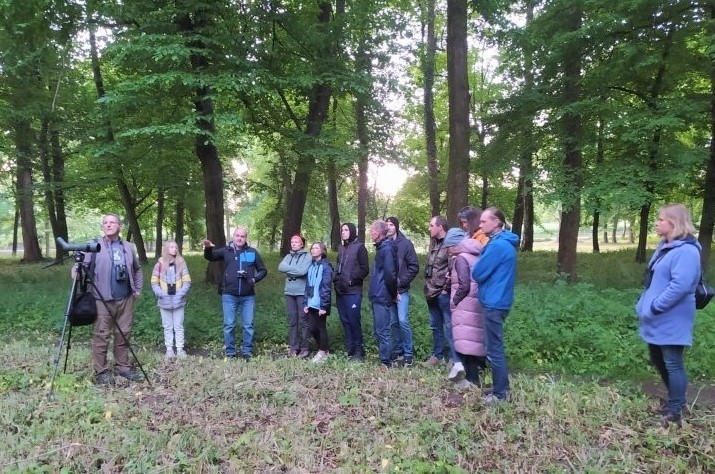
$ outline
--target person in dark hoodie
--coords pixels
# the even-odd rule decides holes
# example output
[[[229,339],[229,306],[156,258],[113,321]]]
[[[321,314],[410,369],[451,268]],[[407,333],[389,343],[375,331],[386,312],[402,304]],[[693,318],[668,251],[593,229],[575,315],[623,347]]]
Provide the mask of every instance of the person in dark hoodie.
[[[391,328],[393,343],[391,358],[395,361],[401,362],[406,366],[412,365],[414,353],[412,330],[409,320],[410,285],[419,271],[419,263],[413,243],[400,232],[400,222],[395,216],[386,218],[388,227],[387,236],[394,241],[397,254],[398,276],[398,295],[396,305],[391,306]]]
[[[241,321],[243,329],[243,335],[241,353],[242,358],[246,360],[250,359],[253,351],[255,292],[255,284],[262,280],[267,275],[267,271],[258,252],[247,244],[247,229],[243,227],[237,227],[233,234],[233,241],[226,246],[218,248],[206,238],[200,242],[204,247],[204,258],[210,261],[223,261],[223,277],[219,287],[219,292],[222,296],[223,316],[224,320],[223,327],[226,358],[237,358],[234,331],[236,324],[236,312],[241,309]]]
[[[370,280],[369,295],[373,312],[373,325],[378,344],[379,358],[384,367],[389,370],[392,366],[391,351],[391,336],[390,332],[391,308],[396,304],[398,297],[397,282],[397,253],[393,239],[387,237],[388,224],[384,221],[378,219],[370,226],[370,234],[376,248],[376,253],[373,264],[373,269]]]
[[[362,289],[363,281],[369,273],[368,253],[364,243],[357,238],[356,226],[352,223],[344,223],[341,227],[341,236],[342,244],[338,250],[334,278],[334,287],[336,295],[336,305],[345,336],[345,347],[348,357],[353,360],[360,361],[364,360],[364,347],[361,320]]]
[[[493,384],[493,392],[484,398],[485,405],[507,400],[509,385],[509,375],[503,340],[503,328],[504,322],[513,304],[517,264],[517,248],[520,237],[504,228],[506,220],[503,212],[497,208],[491,207],[482,212],[480,219],[480,229],[489,237],[489,241],[482,251],[481,257],[472,270],[471,275],[479,287],[478,298],[484,309],[485,338],[487,357],[491,365]]]

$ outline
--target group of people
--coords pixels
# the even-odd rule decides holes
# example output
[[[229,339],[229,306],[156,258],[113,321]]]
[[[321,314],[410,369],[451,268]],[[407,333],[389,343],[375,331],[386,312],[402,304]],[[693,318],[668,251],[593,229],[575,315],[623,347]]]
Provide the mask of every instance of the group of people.
[[[509,378],[503,340],[503,325],[513,303],[518,237],[506,229],[504,213],[494,207],[483,211],[468,206],[459,213],[460,227],[450,229],[446,217],[434,216],[429,222],[430,246],[425,272],[424,294],[429,310],[433,341],[432,352],[424,364],[431,366],[450,361],[449,377],[461,391],[481,385],[480,373],[489,359],[494,382],[492,392],[484,399],[489,403],[506,399],[509,391]],[[414,245],[400,230],[399,220],[395,216],[372,222],[368,231],[375,249],[371,268],[365,244],[359,240],[354,223],[344,223],[341,227],[341,240],[334,268],[325,259],[325,254],[312,247],[310,257],[305,250],[305,239],[299,235],[291,237],[291,249],[277,268],[286,275],[285,292],[289,331],[289,357],[309,357],[309,336],[316,338],[319,350],[313,359],[317,363],[328,356],[327,334],[320,332],[309,316],[314,310],[323,321],[329,313],[331,282],[335,291],[337,309],[344,332],[345,350],[349,360],[362,361],[365,355],[361,316],[363,283],[369,276],[367,293],[372,310],[373,326],[380,362],[385,369],[413,365],[415,353],[409,315],[410,287],[420,268]],[[308,303],[313,297],[317,280],[322,288],[320,309]],[[310,275],[317,261],[323,269],[321,280]],[[332,270],[332,278],[326,280],[326,272]]]
[[[305,238],[297,233],[290,240],[291,249],[277,267],[285,276],[285,297],[288,320],[289,357],[309,358],[309,338],[315,339],[318,349],[312,360],[320,363],[330,355],[326,320],[332,305],[332,288],[344,336],[347,357],[361,362],[365,357],[361,312],[364,282],[369,276],[368,291],[380,363],[386,370],[398,365],[412,366],[415,353],[409,316],[410,286],[420,269],[413,243],[401,233],[397,217],[374,221],[368,230],[376,251],[370,268],[366,245],[359,239],[354,223],[343,223],[335,267],[328,261],[325,243],[316,241],[307,252]],[[488,404],[509,398],[509,374],[503,339],[504,323],[514,302],[518,236],[506,229],[506,218],[500,209],[466,207],[457,215],[461,226],[450,229],[446,217],[434,215],[429,222],[430,243],[424,275],[424,295],[427,304],[433,341],[431,354],[424,363],[432,367],[450,361],[449,379],[461,390],[481,385],[480,374],[489,363],[493,385],[483,401]],[[684,364],[684,348],[692,345],[695,314],[695,288],[701,278],[700,248],[688,209],[680,203],[661,207],[655,228],[661,240],[645,271],[644,289],[635,308],[640,320],[640,335],[648,345],[651,360],[668,390],[668,399],[661,409],[663,426],[680,422],[686,398],[687,379]],[[141,294],[144,281],[134,245],[120,238],[121,220],[116,214],[103,215],[100,252],[82,256],[93,294],[97,299],[97,317],[92,334],[92,360],[97,384],[114,384],[114,374],[137,382],[143,376],[131,367],[129,358],[134,302]],[[206,260],[223,262],[223,275],[218,289],[222,299],[225,357],[250,359],[253,354],[255,287],[268,273],[258,251],[247,244],[248,230],[238,226],[229,245],[218,247],[208,240],[202,240]],[[183,326],[184,308],[192,278],[175,242],[166,242],[152,273],[151,284],[161,315],[167,359],[186,357]],[[108,368],[107,355],[110,336],[114,335],[114,372]],[[239,355],[234,336],[239,311],[243,334]]]

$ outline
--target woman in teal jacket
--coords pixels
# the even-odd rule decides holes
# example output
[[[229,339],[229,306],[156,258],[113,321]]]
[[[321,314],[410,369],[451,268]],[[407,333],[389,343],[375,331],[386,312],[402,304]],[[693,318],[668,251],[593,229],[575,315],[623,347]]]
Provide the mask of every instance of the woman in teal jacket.
[[[695,231],[689,212],[683,204],[671,204],[660,209],[656,225],[657,233],[662,239],[650,261],[644,277],[644,289],[635,308],[640,320],[640,335],[648,345],[652,363],[658,371],[668,391],[668,400],[662,411],[662,424],[665,428],[671,423],[680,423],[682,409],[686,402],[687,379],[683,357],[684,347],[692,345],[695,314],[695,290],[700,277],[700,245],[693,235]]]

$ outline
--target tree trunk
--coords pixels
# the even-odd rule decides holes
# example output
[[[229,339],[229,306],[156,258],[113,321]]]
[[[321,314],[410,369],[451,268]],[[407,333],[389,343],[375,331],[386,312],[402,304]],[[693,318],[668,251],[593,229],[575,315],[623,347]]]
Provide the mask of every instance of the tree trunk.
[[[523,206],[523,229],[521,235],[521,251],[533,251],[534,237],[534,224],[533,163],[534,155],[532,134],[532,127],[529,125],[528,136],[526,143],[528,148],[523,152],[520,170],[523,177],[523,188],[522,192]],[[525,87],[532,89],[534,84],[533,71],[532,51],[528,49],[525,59]],[[532,23],[534,7],[533,2],[529,1],[526,6],[526,18],[527,24]]]
[[[184,244],[185,226],[185,216],[186,212],[185,203],[185,193],[181,193],[176,199],[175,218],[175,235],[174,239],[178,247],[180,252],[183,253]]]
[[[640,219],[639,220],[640,225],[638,242],[635,261],[638,263],[646,263],[646,245],[650,220],[651,199],[641,206],[639,214]]]
[[[327,164],[327,187],[330,221],[330,249],[336,253],[341,242],[340,227],[341,225],[338,204],[338,197],[337,180],[335,162],[333,158],[329,158]]]
[[[17,162],[16,167],[16,195],[19,212],[23,243],[23,262],[38,262],[42,260],[42,254],[38,238],[34,209],[34,188],[32,176],[32,145],[34,141],[33,132],[29,123],[23,119],[14,123],[13,128]]]
[[[50,120],[46,118],[42,120],[40,132],[38,139],[38,149],[41,169],[44,182],[44,200],[49,222],[53,237],[60,237],[67,241],[69,240],[67,234],[65,226],[65,234],[60,233],[55,205],[54,190],[62,184],[54,182],[52,172],[49,130],[50,126]],[[55,245],[55,261],[61,261],[68,253],[60,247]],[[49,253],[49,249],[46,249],[46,253]],[[48,241],[51,240],[48,235]]]
[[[603,200],[599,194],[595,198],[595,209],[593,215],[592,242],[592,248],[594,253],[600,253],[599,238],[599,227],[600,213]],[[597,125],[597,138],[596,167],[596,174],[600,169],[604,160],[604,125],[603,120],[599,118]]]
[[[162,186],[157,191],[157,211],[155,233],[155,258],[159,258],[162,254],[163,238],[163,223],[165,216],[165,197],[166,191]]]
[[[300,231],[313,168],[315,164],[315,158],[312,151],[300,153],[291,191],[286,204],[286,213],[283,223],[280,254],[287,254],[290,250],[290,237]],[[308,111],[305,134],[309,139],[311,146],[315,146],[328,114],[331,94],[331,89],[327,82],[313,85],[309,98]],[[317,20],[323,24],[329,23],[332,7],[329,2],[320,2],[320,12]]]
[[[436,123],[434,111],[434,91],[435,69],[436,40],[435,33],[435,0],[427,0],[426,4],[425,20],[423,24],[423,29],[426,25],[426,38],[424,42],[424,48],[422,64],[422,70],[424,81],[423,89],[424,105],[424,127],[426,150],[427,166],[429,178],[429,191],[430,213],[432,217],[440,214],[441,209],[439,185],[439,167],[437,155],[436,134]]]
[[[368,97],[363,93],[357,93],[356,97],[355,108],[357,137],[359,146],[358,169],[358,174],[357,231],[362,240],[365,241],[365,234],[367,226],[366,220],[367,212],[367,202],[369,197],[368,180],[368,171],[370,143],[367,123]],[[367,53],[364,39],[361,39],[357,49],[356,62],[356,72],[367,75],[371,75],[371,67],[369,57]]]
[[[467,67],[467,24],[468,20],[467,5],[467,0],[447,0],[447,60],[449,95],[449,168],[447,180],[447,217],[450,222],[458,224],[457,217],[459,210],[468,204],[469,178],[469,91]]]
[[[61,147],[59,133],[52,125],[49,132],[50,134],[50,144],[51,164],[50,168],[51,180],[53,185],[51,191],[52,199],[54,206],[55,218],[55,222],[53,226],[53,232],[55,237],[60,236],[68,240],[68,233],[66,209],[66,205],[64,193],[65,158]]]
[[[592,233],[592,243],[593,247],[592,248],[593,253],[600,253],[599,236],[600,217],[600,213],[597,209],[593,214]]]
[[[711,126],[710,155],[706,170],[705,177],[703,200],[703,206],[698,238],[701,245],[701,264],[703,269],[707,269],[709,263],[715,223],[715,59],[710,63],[711,97]],[[710,24],[711,38],[715,33],[715,2],[710,2],[710,14],[711,20]]]
[[[580,226],[581,192],[583,184],[582,171],[582,153],[580,148],[581,132],[581,117],[579,113],[571,109],[567,109],[562,119],[564,131],[565,153],[564,167],[565,175],[569,177],[569,182],[565,183],[564,193],[561,225],[559,231],[559,244],[557,258],[557,271],[561,274],[566,274],[569,282],[575,282],[577,278],[577,250],[579,226]],[[581,66],[581,48],[576,40],[569,47],[563,64],[564,76],[564,100],[566,107],[576,103],[580,100],[581,92],[580,86]],[[581,25],[581,12],[579,6],[572,6],[566,12],[569,32],[577,32]]]

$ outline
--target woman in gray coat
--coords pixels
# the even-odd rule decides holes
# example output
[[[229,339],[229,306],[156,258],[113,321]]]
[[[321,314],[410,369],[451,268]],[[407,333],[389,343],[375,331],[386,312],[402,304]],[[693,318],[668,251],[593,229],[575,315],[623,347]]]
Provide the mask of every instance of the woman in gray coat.
[[[309,342],[307,319],[303,311],[303,300],[306,282],[306,276],[312,260],[305,248],[305,240],[301,235],[297,234],[291,237],[291,250],[283,259],[279,265],[278,270],[286,275],[284,291],[288,318],[289,334],[289,356],[305,358],[309,355]]]

